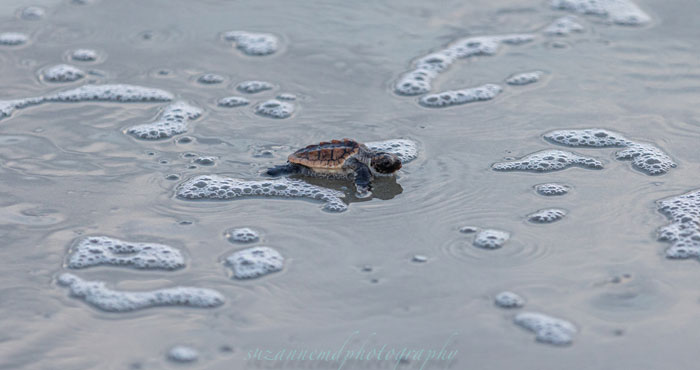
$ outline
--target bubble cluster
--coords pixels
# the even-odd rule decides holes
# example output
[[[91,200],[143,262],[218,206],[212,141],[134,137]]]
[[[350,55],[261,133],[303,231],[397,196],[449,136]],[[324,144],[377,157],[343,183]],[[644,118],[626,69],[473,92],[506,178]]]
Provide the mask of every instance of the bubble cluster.
[[[566,36],[572,33],[577,32],[584,32],[584,27],[577,22],[577,18],[574,16],[566,16],[557,19],[552,23],[545,28],[543,32],[547,35],[554,36]]]
[[[675,168],[677,165],[669,156],[660,149],[650,144],[637,142],[626,138],[620,133],[602,129],[579,129],[575,130],[558,130],[550,132],[544,135],[545,139],[558,144],[574,147],[594,147],[598,148],[613,147],[622,147],[626,148],[615,153],[616,159],[621,160],[631,160],[632,166],[650,175],[659,175],[667,173],[671,168]]]
[[[98,59],[98,54],[95,50],[89,49],[75,49],[71,54],[71,59],[75,61],[88,62],[94,61]]]
[[[493,229],[484,229],[477,233],[473,242],[474,246],[485,249],[496,249],[500,248],[509,240],[510,236],[509,232]]]
[[[529,72],[519,73],[513,75],[506,79],[506,83],[510,85],[514,85],[518,86],[531,84],[539,81],[543,75],[543,71],[533,71]]]
[[[274,85],[268,82],[262,81],[252,80],[250,81],[245,81],[238,84],[236,88],[240,91],[246,93],[252,94],[275,88]]]
[[[211,73],[207,73],[200,76],[197,80],[199,83],[206,84],[217,84],[221,83],[225,81],[224,77],[220,75]]]
[[[278,38],[274,35],[266,33],[254,33],[243,31],[228,31],[223,34],[224,39],[235,43],[237,48],[248,55],[255,56],[262,56],[275,53],[278,49]]]
[[[80,87],[43,96],[11,100],[0,101],[0,119],[10,116],[15,110],[25,108],[29,106],[50,102],[72,102],[95,101],[126,102],[163,102],[173,100],[173,95],[163,90],[131,85],[119,84],[112,85],[85,85]]]
[[[83,299],[88,303],[99,309],[110,312],[125,312],[160,306],[185,306],[203,308],[210,308],[219,306],[224,303],[224,297],[216,291],[209,289],[189,287],[178,287],[139,292],[120,291],[107,288],[105,283],[100,281],[87,281],[69,273],[59,275],[58,283],[69,288],[72,296]]]
[[[14,32],[5,32],[0,34],[0,45],[7,46],[15,46],[24,44],[28,42],[29,38],[25,34]]]
[[[566,10],[582,14],[589,14],[604,17],[616,24],[623,25],[642,25],[649,22],[651,18],[630,0],[551,0],[551,6],[556,9]]]
[[[33,21],[40,20],[44,17],[46,12],[44,8],[37,6],[29,6],[22,9],[20,13],[20,17],[24,20],[28,20]]]
[[[216,161],[216,157],[208,156],[201,156],[193,160],[194,163],[205,166],[210,166],[214,165]]]
[[[566,211],[562,209],[552,208],[546,209],[539,210],[527,216],[529,221],[535,223],[550,223],[558,221],[562,219],[566,216]]]
[[[433,108],[457,105],[473,102],[490,100],[497,96],[502,90],[501,86],[494,84],[487,84],[473,88],[468,88],[459,90],[447,91],[427,95],[419,99],[419,103],[424,106]]]
[[[308,198],[325,202],[323,209],[332,212],[341,212],[347,210],[347,206],[341,199],[345,195],[341,192],[312,185],[302,181],[283,178],[272,180],[244,180],[213,175],[204,175],[195,177],[179,185],[176,191],[177,198],[195,200],[199,199],[210,200],[227,200],[251,197]]]
[[[574,335],[579,331],[573,324],[565,320],[534,312],[524,312],[515,316],[514,323],[535,333],[537,341],[555,345],[567,345],[572,343]]]
[[[284,258],[274,249],[267,247],[259,246],[238,251],[226,258],[226,264],[232,268],[234,278],[241,279],[249,279],[258,277],[279,271],[283,268]]]
[[[424,255],[417,254],[412,257],[411,261],[417,263],[424,263],[428,261],[428,257]]]
[[[658,210],[672,221],[671,223],[659,229],[658,234],[658,240],[670,242],[671,246],[666,251],[667,258],[676,259],[700,258],[700,188],[681,195],[657,201]]]
[[[509,291],[505,291],[496,295],[495,300],[495,304],[500,307],[505,308],[519,308],[525,306],[525,301],[522,297],[515,293]]]
[[[248,243],[255,242],[259,240],[259,233],[256,231],[249,228],[233,228],[235,229],[228,230],[225,234],[226,238],[231,242],[244,243]]]
[[[479,231],[479,228],[475,226],[462,226],[464,227],[460,227],[459,231],[460,233],[469,234]]]
[[[100,265],[131,266],[140,269],[155,269],[174,270],[185,266],[184,258],[178,250],[170,246],[153,243],[128,242],[105,236],[92,236],[81,239],[71,248],[67,264],[69,268],[77,269]]]
[[[515,35],[471,37],[460,39],[452,43],[442,50],[427,55],[418,59],[415,63],[415,68],[401,76],[395,85],[395,93],[403,95],[418,95],[426,93],[431,90],[431,81],[441,73],[447,70],[452,63],[459,59],[475,56],[481,56],[494,55],[500,48],[501,44],[508,44],[515,45],[525,43],[534,39],[534,36],[529,34],[513,34]]]
[[[417,158],[418,154],[418,150],[417,143],[411,140],[405,139],[390,139],[390,140],[367,142],[364,144],[370,149],[376,151],[381,151],[397,155],[403,164],[405,164]]]
[[[64,64],[54,66],[50,67],[44,70],[42,74],[44,80],[51,82],[71,82],[79,80],[85,76],[85,72],[80,69],[73,66],[68,65]]]
[[[536,192],[541,195],[546,196],[559,196],[567,194],[569,191],[569,186],[563,184],[553,183],[545,183],[539,184],[534,187]]]
[[[288,102],[284,102],[276,99],[271,99],[257,105],[255,109],[256,113],[262,116],[271,118],[282,119],[290,117],[294,113],[295,109],[293,104]]]
[[[230,97],[225,97],[218,100],[217,105],[221,107],[231,108],[236,107],[244,106],[249,104],[251,102],[247,99],[242,97],[236,96],[228,96]]]
[[[155,140],[172,137],[172,136],[186,132],[188,127],[188,121],[198,118],[202,113],[201,109],[184,102],[177,102],[168,105],[154,122],[133,126],[128,129],[127,133],[141,139],[150,140]]]
[[[296,100],[296,96],[294,94],[286,93],[282,93],[277,96],[277,99],[282,100],[288,101],[292,101]]]
[[[171,360],[177,362],[184,363],[193,362],[197,360],[199,356],[199,354],[197,350],[193,348],[185,346],[179,345],[171,348],[168,352],[167,357]]]
[[[594,158],[580,155],[572,152],[559,150],[543,150],[528,155],[522,158],[510,161],[499,162],[492,165],[492,169],[499,171],[529,171],[544,172],[562,170],[574,166],[590,169],[603,169],[602,162]]]

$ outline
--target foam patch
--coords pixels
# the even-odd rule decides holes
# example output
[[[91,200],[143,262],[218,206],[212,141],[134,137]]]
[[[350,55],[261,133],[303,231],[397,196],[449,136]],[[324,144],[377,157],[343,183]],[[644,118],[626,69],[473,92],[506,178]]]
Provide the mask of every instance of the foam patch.
[[[439,74],[447,70],[456,60],[476,56],[488,56],[496,54],[502,44],[519,45],[533,40],[535,36],[528,34],[514,34],[512,35],[471,37],[457,40],[444,49],[427,55],[418,59],[414,64],[414,69],[402,75],[395,84],[395,93],[402,95],[419,95],[429,92],[432,88],[431,83]]]
[[[517,315],[514,320],[515,324],[520,326],[535,333],[537,341],[554,345],[567,345],[572,343],[574,337],[578,330],[573,324],[565,320],[549,316],[544,314],[532,312],[524,312]]]
[[[73,297],[80,298],[96,308],[109,312],[126,312],[160,306],[184,306],[202,308],[211,308],[221,306],[224,302],[224,297],[214,290],[190,287],[179,287],[140,292],[120,291],[107,288],[105,283],[100,281],[86,281],[72,274],[64,273],[57,278],[60,285],[68,287]]]
[[[175,102],[164,109],[155,122],[133,126],[127,130],[127,133],[141,139],[148,140],[155,140],[167,138],[187,132],[188,126],[188,121],[196,119],[201,116],[202,110],[187,103],[183,102]]]
[[[485,229],[478,232],[475,237],[473,244],[477,247],[485,249],[496,249],[500,248],[508,241],[510,237],[510,233],[505,231],[498,230],[492,229]]]
[[[556,9],[566,10],[582,14],[588,14],[603,17],[616,24],[636,26],[645,24],[650,22],[651,18],[630,0],[551,0],[551,6]]]
[[[486,84],[478,87],[451,91],[446,91],[434,94],[427,95],[419,99],[420,104],[424,106],[434,108],[445,107],[464,104],[472,102],[485,101],[495,98],[503,90],[499,85],[491,84]]]
[[[193,178],[181,184],[176,191],[177,197],[182,199],[199,200],[229,200],[256,197],[305,198],[325,202],[323,209],[330,212],[341,212],[347,210],[347,205],[341,200],[345,195],[341,192],[312,185],[302,181],[285,178],[266,180],[244,180],[213,175],[206,175]]]
[[[267,33],[255,33],[243,31],[228,31],[223,34],[224,39],[235,43],[237,48],[248,55],[255,56],[263,56],[275,53],[278,49],[278,38],[274,35]]]
[[[684,194],[657,201],[658,210],[668,218],[672,222],[658,230],[658,240],[671,243],[671,247],[666,250],[666,258],[677,259],[700,258],[700,188]]]
[[[131,85],[117,84],[115,85],[86,85],[72,89],[37,97],[0,101],[0,119],[10,116],[15,110],[50,102],[76,102],[97,101],[118,102],[122,103],[129,102],[165,102],[173,99],[173,95],[163,90]]]
[[[241,279],[248,279],[260,277],[271,273],[279,271],[283,268],[284,258],[274,249],[267,247],[260,246],[238,251],[226,258],[226,264],[232,268],[234,278]]]
[[[522,297],[515,293],[507,291],[505,291],[498,294],[495,298],[495,304],[500,307],[505,308],[519,308],[525,306],[525,301]]]
[[[45,81],[54,82],[71,82],[79,80],[85,76],[85,72],[75,67],[68,65],[64,64],[60,64],[46,69],[43,72],[42,76]]]
[[[70,250],[67,264],[69,268],[77,269],[100,265],[131,266],[140,269],[153,269],[174,270],[185,266],[185,260],[178,250],[170,246],[152,243],[129,242],[105,236],[91,236],[79,240]]]
[[[510,161],[499,162],[492,165],[492,169],[499,171],[528,171],[545,172],[561,170],[574,166],[589,169],[603,169],[602,162],[594,158],[581,155],[572,152],[559,150],[543,150],[528,155],[522,158]]]
[[[675,168],[677,165],[669,156],[660,149],[650,144],[637,142],[626,138],[621,134],[617,132],[601,129],[579,129],[575,130],[558,130],[550,132],[544,135],[545,139],[558,144],[574,147],[592,147],[596,148],[617,147],[624,147],[626,148],[615,153],[616,159],[621,160],[630,160],[633,167],[649,175],[659,175],[667,173],[671,168]]]
[[[562,209],[552,208],[546,209],[539,210],[527,216],[529,221],[535,223],[550,223],[558,221],[562,219],[566,216],[566,211]]]

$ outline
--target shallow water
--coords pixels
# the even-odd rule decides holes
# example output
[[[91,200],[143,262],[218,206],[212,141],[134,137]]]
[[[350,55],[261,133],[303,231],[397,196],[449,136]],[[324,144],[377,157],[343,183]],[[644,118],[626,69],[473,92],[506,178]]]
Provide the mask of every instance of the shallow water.
[[[149,142],[126,134],[131,126],[157,122],[167,102],[130,103],[100,102],[48,103],[17,110],[0,122],[0,367],[9,369],[318,368],[338,369],[340,362],[249,360],[249,350],[329,349],[369,347],[436,349],[458,350],[452,361],[429,361],[424,368],[481,369],[606,368],[629,369],[693,368],[700,324],[695,318],[700,306],[696,283],[700,270],[698,261],[665,259],[666,243],[657,240],[657,229],[669,223],[655,202],[699,188],[700,88],[698,1],[636,0],[652,21],[642,26],[615,25],[600,16],[576,15],[585,31],[564,36],[547,36],[542,33],[556,19],[573,13],[551,9],[547,1],[525,0],[421,2],[417,1],[336,2],[174,1],[6,1],[0,3],[1,32],[26,33],[29,41],[22,45],[0,45],[0,101],[42,96],[88,84],[126,84],[161,89],[202,110],[202,117],[187,121],[187,133]],[[417,141],[420,156],[403,167],[396,178],[378,179],[372,198],[356,198],[349,181],[313,179],[307,182],[346,193],[347,211],[329,214],[316,200],[255,198],[224,201],[190,201],[176,198],[177,185],[199,174],[262,181],[261,172],[303,145],[344,136],[368,142],[401,138]],[[494,99],[435,109],[419,105],[419,96],[396,95],[394,84],[418,59],[463,37],[531,32],[535,40],[521,45],[504,45],[497,53],[458,60],[433,80],[431,94],[493,83],[504,88]],[[120,313],[102,311],[71,295],[56,279],[65,272],[124,291],[144,291],[184,286],[217,290],[226,300],[217,308],[159,307]],[[132,242],[167,244],[183,253],[186,267],[171,271],[104,265],[75,270],[67,266],[70,247],[83,236],[107,236]],[[543,139],[551,130],[605,128],[662,149],[678,165],[662,175],[650,176],[615,158],[618,148],[566,148]],[[604,169],[570,168],[554,172],[497,172],[491,165],[547,149],[568,150],[600,160]],[[255,279],[236,280],[223,261],[235,251],[256,246],[272,247],[284,257],[284,269]],[[568,321],[577,327],[572,344],[561,347],[535,342],[535,336],[512,321],[525,309]],[[248,56],[221,35],[230,30],[269,33],[279,38],[278,51],[266,56]],[[499,249],[484,249],[473,246],[474,235],[458,232],[466,225],[510,232],[510,239]],[[285,93],[296,95],[291,117],[279,119],[256,115],[255,106]],[[60,63],[86,70],[86,76],[73,82],[48,82],[41,72]],[[564,218],[552,224],[528,222],[528,214],[551,207],[567,211]],[[527,300],[523,309],[504,309],[493,304],[496,294],[510,290]],[[259,241],[243,245],[229,242],[227,231],[244,226],[259,232]],[[168,359],[168,351],[179,344],[197,350],[197,360],[184,365]],[[532,187],[550,181],[571,187],[565,196],[546,197]],[[523,86],[507,85],[506,78],[528,71],[544,71],[539,81]],[[253,94],[241,93],[235,86],[250,80],[269,81],[275,88]],[[396,361],[348,361],[343,368],[394,368]],[[96,50],[97,61],[73,61],[70,54],[79,48]],[[233,108],[216,105],[226,96],[243,96],[251,104]],[[22,9],[33,4],[46,10],[39,20],[22,18]],[[222,83],[200,83],[197,79],[208,73],[224,76]],[[419,369],[424,361],[411,358],[396,368]],[[213,157],[213,166],[193,162],[199,157]]]

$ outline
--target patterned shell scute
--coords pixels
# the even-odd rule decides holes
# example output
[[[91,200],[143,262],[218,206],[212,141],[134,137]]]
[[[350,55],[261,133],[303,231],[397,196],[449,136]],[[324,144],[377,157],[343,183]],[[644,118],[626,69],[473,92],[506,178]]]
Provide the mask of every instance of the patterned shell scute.
[[[318,144],[310,145],[295,152],[288,157],[289,162],[312,168],[326,168],[331,169],[340,168],[344,165],[345,161],[360,151],[361,144],[348,138],[340,140],[333,140],[329,142],[322,142]]]

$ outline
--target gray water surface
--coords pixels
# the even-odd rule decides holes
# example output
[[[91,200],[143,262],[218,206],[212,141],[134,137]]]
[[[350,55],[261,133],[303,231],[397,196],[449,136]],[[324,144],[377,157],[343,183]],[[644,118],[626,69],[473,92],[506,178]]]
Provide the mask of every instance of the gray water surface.
[[[700,188],[700,64],[699,1],[636,0],[652,21],[640,26],[613,25],[602,17],[578,15],[585,31],[564,37],[544,36],[541,31],[556,18],[570,14],[539,0],[457,1],[106,1],[4,1],[0,4],[0,32],[22,32],[30,38],[24,46],[0,46],[0,100],[35,97],[92,83],[128,84],[162,89],[204,110],[202,117],[189,123],[189,132],[155,142],[124,134],[128,127],[153,121],[168,103],[52,102],[19,110],[0,121],[0,368],[13,369],[257,369],[338,369],[339,361],[274,361],[249,359],[256,348],[275,353],[283,349],[358,350],[366,342],[366,348],[448,349],[457,353],[451,361],[428,361],[424,369],[689,369],[697,366],[700,263],[665,259],[667,244],[657,241],[656,229],[668,223],[654,202]],[[212,174],[259,181],[263,169],[283,162],[298,147],[344,136],[365,142],[401,138],[417,141],[420,154],[393,178],[377,180],[373,198],[356,200],[351,182],[311,178],[310,183],[343,191],[350,206],[342,213],[324,212],[318,202],[296,199],[244,199],[228,201],[189,201],[175,198],[176,185],[194,176]],[[417,59],[462,37],[530,32],[537,37],[524,45],[506,45],[495,55],[459,60],[433,81],[433,93],[496,82],[504,91],[492,100],[436,109],[418,105],[418,98],[394,94],[394,83]],[[104,312],[71,295],[56,279],[65,271],[119,290],[142,291],[183,285],[215,289],[227,300],[218,308],[158,307],[124,313]],[[105,235],[125,240],[164,243],[182,251],[187,267],[171,271],[102,266],[72,271],[65,263],[73,241],[88,235]],[[546,131],[573,128],[604,128],[661,148],[678,164],[665,175],[649,176],[614,158],[615,149],[565,148],[543,140]],[[256,245],[273,247],[285,257],[284,270],[252,280],[235,280],[222,261],[233,252],[249,246],[227,241],[226,230],[248,226],[262,235]],[[602,160],[604,170],[574,168],[548,173],[492,171],[491,164],[545,149],[570,150]],[[533,334],[512,323],[514,316],[525,309],[568,320],[579,329],[571,345],[560,347],[536,342]],[[279,51],[267,56],[248,56],[220,37],[229,30],[271,33],[279,38]],[[473,236],[458,232],[465,225],[509,231],[511,238],[501,249],[485,250],[472,246]],[[284,92],[296,95],[294,115],[282,120],[256,115],[255,106]],[[51,83],[40,77],[44,69],[64,62],[87,72],[76,82]],[[347,362],[343,369],[420,369],[424,362],[416,357],[398,364],[393,360]],[[493,297],[507,289],[525,297],[526,308],[505,310],[494,305]],[[555,224],[527,222],[527,215],[544,208],[563,208],[568,214]],[[167,359],[168,349],[183,344],[199,351],[198,361],[182,365]],[[571,185],[570,194],[554,197],[539,196],[532,187],[545,181]],[[509,87],[504,81],[514,72],[545,71],[539,83]],[[255,94],[243,94],[234,87],[245,80],[271,81],[275,88]],[[95,62],[71,61],[70,50],[92,48],[100,55]],[[231,95],[245,96],[252,104],[235,108],[218,107],[217,100]],[[21,19],[22,7],[40,5],[46,12],[41,20]],[[224,76],[222,84],[203,84],[196,80],[206,72]],[[213,167],[191,163],[198,155],[215,157]],[[428,257],[426,262],[411,261],[416,254]]]

